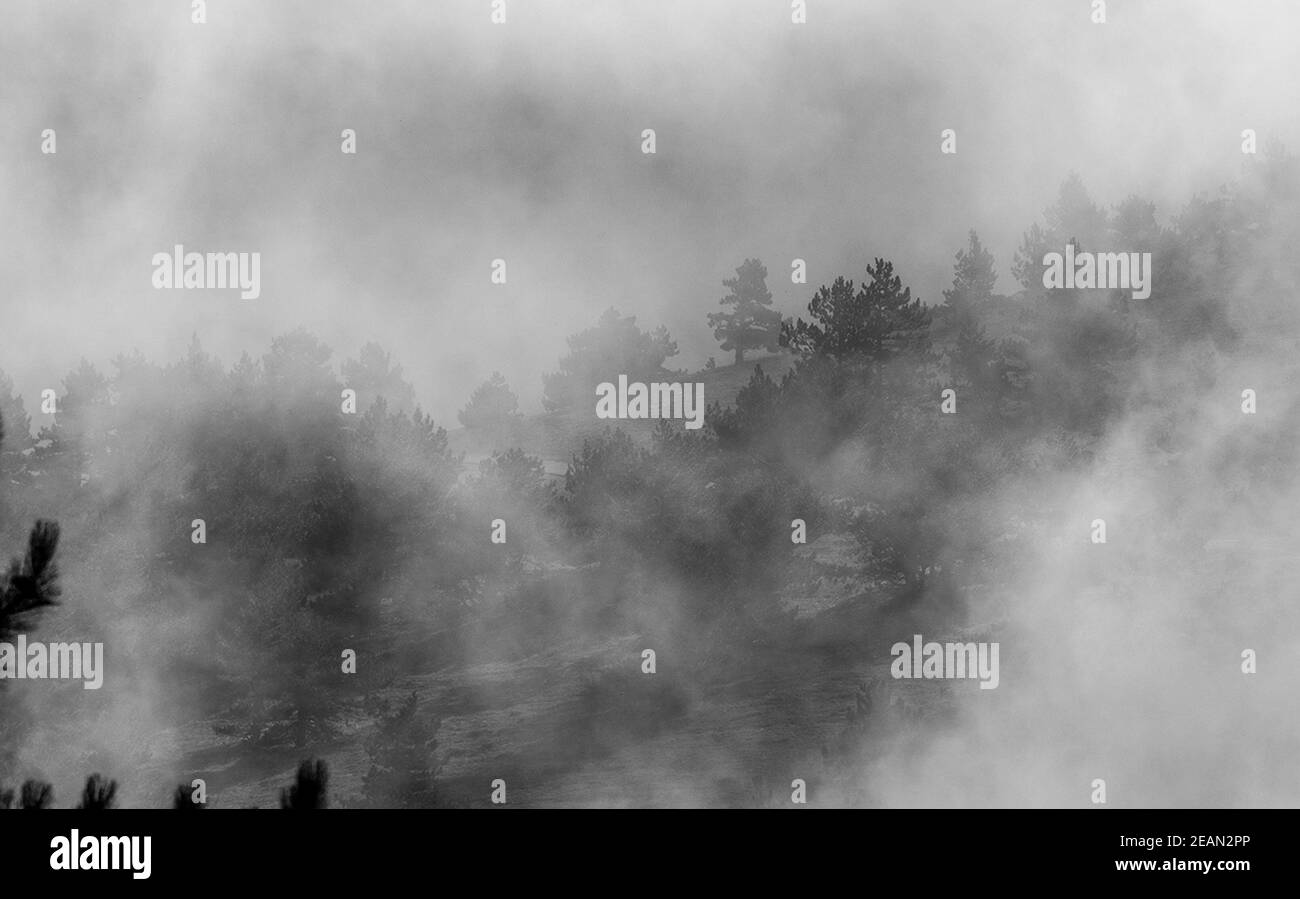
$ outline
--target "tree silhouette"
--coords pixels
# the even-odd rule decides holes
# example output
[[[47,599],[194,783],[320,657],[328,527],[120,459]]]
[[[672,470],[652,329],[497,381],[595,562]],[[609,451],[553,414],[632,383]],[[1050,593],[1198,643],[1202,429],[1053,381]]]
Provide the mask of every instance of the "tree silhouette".
[[[461,425],[470,430],[483,432],[495,436],[504,436],[521,417],[518,412],[518,399],[501,374],[496,371],[474,391],[466,407],[457,414]]]
[[[46,607],[56,604],[60,592],[57,581],[57,567],[54,560],[59,538],[59,526],[54,522],[40,519],[30,533],[27,551],[24,558],[12,560],[7,572],[0,577],[0,641],[7,641],[30,625],[33,614]]]
[[[777,382],[763,372],[761,365],[756,365],[746,386],[742,387],[732,405],[725,408],[718,403],[712,404],[708,410],[707,421],[716,434],[722,448],[746,449],[776,435],[780,419],[781,391]]]
[[[53,800],[53,789],[49,783],[30,779],[22,784],[19,806],[24,809],[41,809],[48,808]]]
[[[30,417],[26,411],[22,397],[14,393],[13,380],[0,370],[0,455],[18,456],[33,443],[30,434]],[[4,446],[5,428],[5,420],[8,424],[10,441],[8,446]]]
[[[997,276],[992,254],[984,249],[976,232],[971,229],[967,248],[956,253],[952,290],[944,290],[943,329],[948,340],[949,370],[957,386],[973,388],[977,396],[983,398],[996,386],[997,372],[995,366],[996,342],[988,337],[980,321],[980,313],[991,299]]]
[[[586,402],[595,395],[590,392],[598,383],[615,380],[618,374],[627,374],[631,380],[650,380],[667,373],[662,366],[665,360],[677,354],[677,345],[663,325],[652,332],[645,332],[636,326],[636,316],[624,316],[611,307],[603,313],[595,326],[568,338],[569,353],[559,361],[560,371],[543,376],[545,409],[552,411]]]
[[[1045,227],[1035,223],[1023,234],[1020,246],[1013,257],[1012,274],[1030,293],[1042,291],[1043,259],[1046,252],[1062,252],[1067,243],[1073,244],[1077,253],[1085,248],[1089,251],[1106,250],[1111,235],[1107,212],[1093,202],[1078,175],[1072,172],[1060,186],[1056,203],[1044,211]],[[1075,301],[1073,291],[1053,290],[1058,302],[1069,304]]]
[[[969,230],[967,249],[959,250],[955,257],[953,285],[952,290],[944,290],[945,304],[951,307],[959,307],[963,305],[977,305],[991,298],[997,278],[992,254],[984,248],[976,231]]]
[[[325,761],[308,759],[301,762],[298,769],[295,784],[281,790],[281,809],[326,809],[327,801],[328,770]]]
[[[114,807],[118,785],[115,780],[107,780],[96,772],[89,776],[83,789],[81,801],[76,808],[83,810],[95,810],[110,809]]]
[[[884,362],[903,352],[924,348],[928,342],[931,313],[903,287],[890,262],[878,257],[867,271],[867,279],[855,293],[853,281],[839,277],[829,288],[823,285],[808,305],[809,322],[800,318],[782,325],[781,343],[792,348],[804,356],[821,355],[840,361],[854,359],[870,363]]]
[[[182,783],[177,786],[173,794],[173,802],[172,807],[176,810],[197,810],[206,808],[205,803],[196,802],[193,797],[194,790],[190,785]]]
[[[709,313],[708,321],[724,351],[734,351],[736,365],[743,363],[745,349],[762,348],[774,351],[779,347],[782,321],[780,313],[771,308],[772,296],[765,283],[767,270],[759,259],[747,259],[736,270],[736,278],[724,279],[723,284],[730,292],[719,300],[720,305],[732,307],[730,312]]]
[[[28,548],[24,558],[12,560],[7,572],[0,576],[0,641],[7,641],[22,629],[29,625],[33,614],[43,608],[56,604],[60,592],[57,581],[58,571],[54,559],[59,537],[59,526],[53,521],[39,520],[29,535]],[[5,426],[4,417],[0,414],[0,446],[3,445]]]
[[[375,400],[381,397],[385,400],[389,409],[395,412],[411,412],[415,407],[415,391],[413,385],[404,379],[403,366],[393,363],[391,356],[378,344],[371,342],[361,348],[358,358],[345,360],[341,367],[344,385],[357,391],[358,411],[365,412]]]

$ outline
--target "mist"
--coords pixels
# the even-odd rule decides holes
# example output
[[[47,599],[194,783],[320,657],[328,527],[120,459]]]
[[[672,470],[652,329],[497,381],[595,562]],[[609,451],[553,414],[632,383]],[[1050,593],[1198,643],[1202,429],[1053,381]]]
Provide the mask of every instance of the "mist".
[[[679,336],[679,366],[695,368],[714,350],[699,320],[738,260],[757,255],[773,269],[777,307],[793,315],[807,298],[777,274],[802,257],[812,286],[858,270],[871,254],[890,257],[920,297],[934,304],[947,283],[952,252],[973,226],[999,259],[1007,259],[1068,172],[1077,171],[1105,206],[1139,191],[1166,217],[1196,191],[1211,191],[1239,173],[1238,133],[1248,126],[1296,144],[1287,90],[1294,63],[1283,23],[1295,15],[1285,3],[1254,3],[1232,15],[1211,4],[1116,5],[1106,26],[1091,26],[1077,2],[951,4],[823,3],[797,28],[784,4],[694,3],[523,3],[497,28],[479,3],[389,4],[380,15],[356,3],[223,3],[201,27],[171,3],[46,4],[9,3],[3,50],[3,232],[8,320],[0,335],[0,355],[23,396],[34,397],[83,356],[99,364],[132,347],[155,359],[175,359],[194,333],[227,364],[265,345],[264,336],[305,326],[344,356],[374,339],[404,362],[423,406],[444,421],[494,367],[518,388],[526,410],[538,409],[539,377],[563,351],[563,341],[611,304]],[[259,300],[154,291],[149,259],[179,243],[201,251],[261,251],[264,288]],[[642,128],[656,128],[660,149],[648,159],[638,151]],[[35,152],[45,127],[59,135],[57,158]],[[957,131],[957,155],[937,153],[942,129]],[[356,130],[359,153],[339,154],[341,129]],[[492,259],[508,262],[507,284],[489,282]]]
[[[1295,806],[1297,617],[1286,588],[1298,553],[1296,218],[1294,4],[1114,3],[1097,26],[1086,2],[813,2],[797,27],[787,2],[511,2],[500,26],[487,3],[214,2],[199,26],[184,3],[9,3],[0,35],[0,364],[31,423],[6,404],[0,552],[18,556],[35,519],[59,520],[62,599],[32,631],[42,639],[105,640],[109,675],[102,692],[67,684],[0,685],[14,743],[1,755],[0,784],[37,776],[66,800],[93,769],[122,780],[123,805],[162,805],[193,776],[221,785],[224,805],[270,804],[302,756],[330,759],[341,798],[390,805],[425,774],[448,805],[483,803],[472,785],[504,777],[514,803],[545,806],[778,805],[798,777],[821,806],[1087,806],[1097,777],[1118,806]],[[917,351],[846,354],[795,330],[819,289],[845,277],[866,288],[881,257],[927,314]],[[586,379],[700,380],[711,407],[703,434],[627,421],[611,434],[587,406],[561,406],[543,376],[559,371],[594,399]],[[1082,237],[1084,249],[1151,251],[1156,286],[1150,301],[1099,291],[1057,294],[1013,270]],[[747,259],[762,260],[774,310],[796,340],[733,365],[705,320]],[[1000,686],[892,679],[889,647],[914,636],[1000,643]],[[181,243],[187,251],[260,253],[261,292],[154,289],[152,257]],[[676,350],[594,368],[574,341],[613,306],[636,338],[664,327]],[[991,283],[964,315],[953,270],[974,230],[992,257]],[[457,417],[494,372],[504,376],[487,428]],[[388,746],[418,745],[418,777],[385,768]],[[958,372],[975,320],[989,344],[969,377]],[[1139,228],[1119,213],[1135,195],[1154,210]],[[341,651],[358,651],[355,678],[338,679]],[[955,386],[958,414],[939,414],[940,389]],[[806,521],[808,545],[791,544],[792,519]],[[1259,133],[1259,155],[1242,153],[1245,129]]]

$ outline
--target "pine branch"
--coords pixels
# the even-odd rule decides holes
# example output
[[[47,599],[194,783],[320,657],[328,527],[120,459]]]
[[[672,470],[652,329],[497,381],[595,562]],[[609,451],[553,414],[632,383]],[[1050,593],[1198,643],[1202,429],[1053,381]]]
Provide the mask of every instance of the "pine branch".
[[[81,801],[77,808],[83,810],[97,810],[110,809],[114,807],[118,785],[115,780],[106,780],[96,772],[88,778],[84,788]]]
[[[60,533],[58,523],[40,519],[32,529],[25,559],[11,562],[8,573],[0,582],[0,640],[7,640],[27,625],[30,615],[43,608],[56,604],[60,593],[57,565],[54,560]]]

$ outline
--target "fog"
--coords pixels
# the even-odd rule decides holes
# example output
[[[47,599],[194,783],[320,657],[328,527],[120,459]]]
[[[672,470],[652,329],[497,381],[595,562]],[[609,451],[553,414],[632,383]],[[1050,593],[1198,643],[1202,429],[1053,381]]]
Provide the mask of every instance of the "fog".
[[[1043,211],[1066,173],[1077,171],[1103,206],[1140,191],[1166,217],[1195,191],[1211,191],[1238,174],[1240,131],[1248,126],[1296,145],[1290,3],[1111,5],[1107,25],[1091,25],[1087,3],[839,3],[813,3],[805,26],[791,26],[788,3],[509,3],[507,25],[494,27],[482,2],[406,3],[213,3],[205,26],[174,2],[49,4],[9,1],[0,46],[0,145],[5,316],[0,355],[24,396],[35,397],[85,356],[97,365],[134,346],[156,361],[178,358],[194,332],[227,364],[266,345],[266,335],[305,325],[343,357],[375,339],[402,360],[424,406],[445,421],[491,370],[500,368],[531,412],[565,339],[612,304],[647,325],[665,324],[680,343],[676,366],[694,368],[716,351],[704,323],[733,267],[749,255],[767,260],[778,308],[799,312],[811,291],[780,276],[795,257],[807,260],[810,287],[859,270],[871,255],[890,257],[918,296],[933,304],[947,284],[952,253],[973,226],[1002,263],[999,290],[1012,292],[1007,265],[1023,229]],[[179,242],[197,251],[261,251],[264,289],[259,299],[153,290],[149,259]],[[57,156],[38,153],[42,129],[56,129]],[[942,129],[957,131],[957,155],[938,153]],[[339,153],[341,129],[357,131],[357,155]],[[508,284],[489,283],[492,259],[508,262]],[[657,155],[640,153],[641,129],[656,129]]]
[[[799,477],[776,487],[729,456],[692,468],[672,451],[632,463],[647,472],[631,489],[613,475],[570,490],[560,511],[498,470],[476,482],[474,464],[504,444],[454,444],[470,461],[385,419],[335,432],[340,363],[377,341],[401,365],[421,407],[447,429],[489,372],[502,372],[531,423],[567,342],[611,306],[678,341],[668,370],[730,362],[705,323],[743,259],[762,258],[778,311],[803,317],[816,288],[884,256],[923,304],[938,306],[972,228],[995,257],[998,299],[1021,295],[1012,258],[1072,172],[1105,210],[1139,193],[1171,229],[1192,199],[1252,176],[1242,130],[1300,149],[1294,42],[1300,10],[1288,2],[1109,4],[1107,24],[1090,24],[1088,2],[809,2],[807,25],[792,26],[788,2],[516,2],[498,27],[487,3],[213,2],[197,26],[184,3],[6,3],[0,41],[0,360],[38,429],[55,421],[36,407],[84,358],[107,375],[119,353],[143,353],[130,405],[79,412],[79,434],[113,442],[83,491],[33,488],[5,506],[6,557],[35,517],[65,518],[62,607],[40,627],[50,634],[102,633],[117,671],[102,696],[63,685],[26,698],[19,769],[51,779],[66,800],[92,767],[123,779],[128,804],[163,804],[168,789],[212,761],[190,718],[200,693],[240,670],[267,705],[303,685],[302,667],[390,628],[410,640],[390,652],[359,692],[413,691],[439,715],[447,783],[501,765],[524,804],[723,804],[721,782],[806,777],[820,806],[1086,806],[1096,777],[1118,806],[1296,806],[1300,721],[1293,716],[1300,617],[1288,592],[1298,552],[1295,227],[1284,204],[1242,228],[1260,235],[1215,285],[1234,339],[1164,335],[1171,312],[1133,325],[1140,344],[1101,426],[1033,426],[985,442],[1003,474],[968,492],[939,490],[923,424],[897,424],[881,463],[868,428],[808,450],[774,439],[773,457]],[[839,670],[810,635],[835,624],[771,625],[774,613],[753,614],[764,652],[790,654],[769,688],[787,707],[727,715],[728,666],[750,673],[750,633],[698,615],[717,577],[730,600],[751,590],[809,599],[803,584],[763,579],[786,563],[790,518],[807,516],[817,541],[851,532],[835,503],[863,512],[918,494],[943,512],[932,563],[968,565],[959,600],[945,607],[932,580],[915,605],[864,616],[861,656]],[[885,718],[833,762],[835,734],[813,704],[846,702],[859,677],[885,672],[891,644],[919,633],[1001,641],[1000,687],[958,683],[916,723]],[[669,707],[721,710],[706,741],[683,748],[705,725],[664,725],[593,761],[565,744],[570,725],[544,716],[585,701],[596,719],[617,702],[573,672],[658,646]],[[153,289],[151,257],[179,244],[194,252],[260,252],[261,292]],[[247,377],[247,393],[222,394],[185,357],[195,336],[226,377],[241,356],[276,358],[272,338],[303,328],[333,352],[320,367]],[[1054,342],[1026,349],[1035,366],[1066,372],[1034,400],[1054,408],[1060,383],[1094,389]],[[283,764],[248,752],[238,801],[283,782]],[[231,617],[275,621],[280,657],[234,640]],[[544,786],[511,772],[520,742],[557,758]],[[353,709],[318,754],[341,758],[373,722]],[[487,557],[483,533],[497,515],[511,523],[511,557]],[[210,519],[212,556],[187,556],[191,516]],[[265,470],[240,492],[237,464],[261,451]],[[283,522],[256,504],[259,486],[281,501]],[[876,695],[878,712],[901,696],[897,681]],[[1258,415],[1241,414],[1244,388],[1259,393]],[[602,488],[636,498],[610,513]],[[790,282],[792,259],[807,261],[807,285]],[[342,129],[356,130],[357,154],[340,153]],[[1259,674],[1242,674],[1242,650],[1258,653]],[[39,152],[45,128],[57,132],[57,154]],[[508,283],[490,283],[495,258],[508,264]],[[641,153],[642,129],[656,130],[656,153]],[[952,128],[958,152],[940,153],[941,131]],[[1097,518],[1107,521],[1107,543],[1088,539]],[[857,600],[887,581],[862,575]],[[1066,343],[1066,318],[1041,326]],[[65,743],[66,721],[77,720],[82,742]],[[308,496],[311,522],[289,517]],[[185,404],[169,391],[198,384]],[[809,401],[828,420],[840,407]]]

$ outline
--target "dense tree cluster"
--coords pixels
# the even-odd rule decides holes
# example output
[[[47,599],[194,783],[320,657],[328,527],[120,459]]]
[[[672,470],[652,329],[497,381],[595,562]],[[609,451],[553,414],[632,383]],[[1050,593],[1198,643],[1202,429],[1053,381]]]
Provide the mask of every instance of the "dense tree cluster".
[[[1216,199],[1196,198],[1164,225],[1138,196],[1106,211],[1071,177],[1040,225],[1030,227],[1009,269],[1022,289],[998,295],[995,260],[974,231],[955,259],[952,285],[939,304],[925,305],[883,257],[812,292],[805,311],[783,321],[772,310],[762,262],[748,258],[727,283],[730,313],[709,316],[727,351],[784,346],[795,361],[780,379],[757,365],[733,403],[712,405],[700,433],[663,421],[650,437],[614,428],[584,440],[560,482],[549,478],[533,447],[514,445],[468,467],[444,429],[414,404],[416,392],[382,348],[370,344],[335,374],[329,349],[303,330],[276,337],[265,354],[224,367],[194,340],[183,359],[163,366],[135,354],[116,357],[106,375],[84,360],[64,381],[57,414],[36,436],[10,381],[0,376],[0,412],[10,431],[1,458],[4,537],[35,519],[24,554],[0,577],[0,641],[30,626],[60,595],[53,555],[61,540],[83,582],[103,585],[95,603],[167,638],[155,663],[179,681],[195,682],[191,708],[223,734],[276,751],[321,754],[359,720],[366,722],[368,763],[360,804],[439,804],[438,711],[392,685],[399,675],[475,660],[524,657],[567,629],[680,637],[673,645],[750,646],[787,621],[779,599],[808,575],[790,528],[799,518],[813,541],[832,534],[852,542],[857,590],[896,609],[957,616],[972,586],[995,583],[1015,561],[1016,535],[991,526],[987,498],[1011,488],[1031,492],[1038,475],[1082,466],[1120,416],[1142,406],[1152,442],[1173,455],[1191,438],[1176,416],[1156,412],[1163,376],[1239,350],[1241,335],[1296,325],[1296,308],[1284,299],[1298,272],[1267,262],[1298,237],[1294,160],[1276,153]],[[678,349],[663,327],[649,333],[613,309],[569,341],[569,352],[543,383],[547,410],[576,417],[589,413],[596,383],[617,378],[672,380],[664,364]],[[1100,250],[1151,251],[1157,263],[1150,300],[1136,304],[1124,291],[1046,290],[1041,256],[1068,243]],[[511,435],[520,422],[516,394],[495,374],[473,394],[460,417],[465,428]],[[327,770],[313,761],[283,794],[284,808],[324,807]],[[33,780],[0,795],[0,806],[48,807],[50,786]],[[116,783],[95,776],[85,785],[83,808],[109,808],[116,802]],[[1278,441],[1258,460],[1290,478]],[[345,387],[358,390],[356,414],[340,408]],[[353,675],[341,672],[344,649],[363,660]],[[488,539],[495,518],[509,530],[503,544]],[[174,806],[193,807],[182,784]]]

